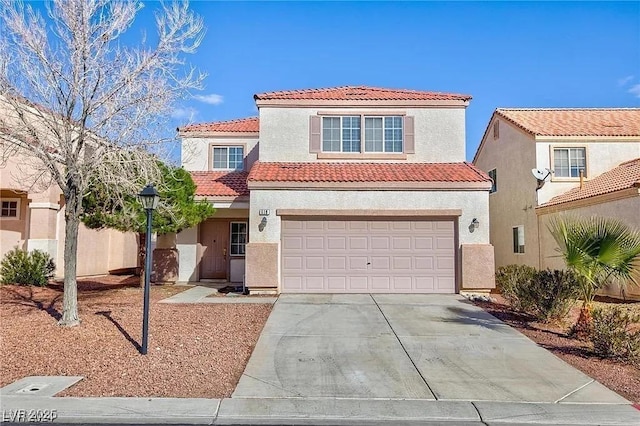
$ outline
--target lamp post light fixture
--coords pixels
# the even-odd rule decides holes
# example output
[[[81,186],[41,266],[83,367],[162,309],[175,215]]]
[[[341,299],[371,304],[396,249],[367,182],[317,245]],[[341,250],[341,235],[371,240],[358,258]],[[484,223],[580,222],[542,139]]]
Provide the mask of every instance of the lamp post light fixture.
[[[141,352],[145,356],[147,353],[149,312],[149,300],[150,286],[151,264],[152,254],[150,250],[151,244],[152,220],[153,210],[156,209],[160,198],[158,193],[153,184],[149,183],[138,195],[139,199],[143,207],[146,211],[146,231],[145,254],[145,263],[144,274],[145,272],[144,293],[143,322]]]

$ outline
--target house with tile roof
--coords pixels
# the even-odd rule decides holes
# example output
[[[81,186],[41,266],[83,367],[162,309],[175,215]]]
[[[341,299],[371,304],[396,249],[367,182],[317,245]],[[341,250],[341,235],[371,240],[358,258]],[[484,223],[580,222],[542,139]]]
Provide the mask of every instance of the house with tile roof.
[[[332,88],[267,92],[253,96],[260,116],[223,122],[191,124],[178,129],[182,142],[182,166],[191,172],[197,187],[197,196],[212,203],[218,209],[213,217],[194,228],[183,231],[177,237],[180,281],[218,280],[245,284],[253,292],[338,293],[454,293],[462,291],[487,291],[494,287],[493,247],[489,243],[489,177],[472,164],[465,162],[465,111],[472,97],[460,94],[354,86]]]
[[[489,197],[490,211],[490,240],[495,250],[496,267],[512,264],[525,264],[539,268],[561,268],[563,265],[547,227],[548,220],[553,214],[572,213],[584,216],[599,215],[619,218],[640,229],[640,199],[638,195],[638,160],[640,156],[640,108],[562,109],[499,109],[493,113],[472,163],[490,175],[494,183]],[[619,291],[612,291],[612,295],[620,295]]]

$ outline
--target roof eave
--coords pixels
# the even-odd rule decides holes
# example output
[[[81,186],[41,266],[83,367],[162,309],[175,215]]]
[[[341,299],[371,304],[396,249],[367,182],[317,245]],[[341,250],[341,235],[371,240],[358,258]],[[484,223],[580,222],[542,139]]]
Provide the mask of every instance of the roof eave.
[[[448,100],[360,100],[338,99],[263,99],[255,98],[257,107],[271,107],[275,106],[284,107],[322,107],[333,106],[345,108],[352,107],[433,107],[446,108],[444,107],[466,108],[469,104],[470,99]]]
[[[260,189],[265,189],[284,190],[288,189],[309,190],[332,190],[336,191],[340,190],[401,191],[405,190],[410,191],[420,191],[424,190],[437,191],[489,191],[491,188],[491,182],[482,181],[458,182],[429,181],[427,182],[378,182],[374,181],[362,182],[338,182],[290,181],[263,181],[250,179],[247,183],[249,190]]]

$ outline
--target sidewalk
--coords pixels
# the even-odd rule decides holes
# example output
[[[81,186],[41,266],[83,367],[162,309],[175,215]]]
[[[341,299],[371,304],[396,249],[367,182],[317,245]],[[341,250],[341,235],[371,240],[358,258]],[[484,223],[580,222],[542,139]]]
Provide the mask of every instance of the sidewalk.
[[[602,404],[551,404],[417,400],[306,398],[235,398],[221,399],[131,398],[76,398],[21,396],[3,396],[1,402],[2,424],[15,424],[28,422],[38,416],[55,414],[54,424],[165,424],[264,425],[287,424],[314,425],[356,425],[395,424],[502,425],[528,424],[551,425],[640,425],[640,411],[630,405]]]

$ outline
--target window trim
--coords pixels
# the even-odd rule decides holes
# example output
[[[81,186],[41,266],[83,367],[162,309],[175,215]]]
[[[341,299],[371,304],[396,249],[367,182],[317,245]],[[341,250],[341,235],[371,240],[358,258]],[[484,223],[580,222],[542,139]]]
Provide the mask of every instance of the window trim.
[[[209,148],[208,167],[209,171],[246,171],[246,166],[247,148],[245,143],[210,143]],[[214,148],[236,148],[238,147],[242,148],[243,152],[242,164],[242,168],[238,169],[234,168],[214,168]],[[229,154],[227,151],[227,164],[228,166]]]
[[[580,180],[580,176],[575,177],[567,176],[557,176],[555,170],[555,150],[560,149],[583,149],[585,153],[585,169],[583,174],[583,178],[586,179],[589,175],[589,153],[588,146],[583,144],[581,145],[575,145],[564,144],[560,145],[550,145],[550,165],[554,172],[551,175],[551,181],[562,182],[560,181],[571,182],[575,182]]]
[[[316,115],[320,117],[320,150],[317,154],[319,159],[362,158],[369,158],[373,159],[377,156],[386,156],[381,159],[406,159],[406,131],[405,120],[407,115],[406,112],[390,111],[371,111],[365,112],[343,111],[319,111]],[[357,117],[360,116],[360,151],[350,152],[342,151],[343,145],[342,136],[342,117]],[[384,151],[385,146],[384,133],[384,117],[400,117],[402,122],[402,151]],[[366,151],[365,130],[365,118],[382,118],[383,124],[382,133],[383,131],[383,151]],[[323,119],[326,117],[341,117],[341,122],[340,145],[341,151],[324,151],[324,124]]]
[[[490,169],[487,173],[492,181],[492,186],[490,189],[489,194],[492,194],[497,192],[497,168]],[[492,178],[491,173],[492,172],[494,172],[494,176]]]
[[[247,221],[241,221],[235,220],[237,221],[229,221],[229,256],[235,258],[246,257],[246,245],[248,242],[248,233],[249,229]],[[244,254],[233,254],[232,248],[234,243],[232,238],[233,232],[233,224],[245,224],[245,234],[244,232],[245,237],[244,248],[245,246]],[[240,242],[235,244],[241,244]]]
[[[519,255],[520,254],[525,254],[525,242],[524,225],[520,225],[512,227],[512,248],[513,254]],[[520,240],[522,240],[522,244],[520,244]],[[517,242],[517,247],[516,245]]]
[[[0,217],[3,221],[6,220],[20,220],[21,216],[21,199],[19,198],[1,198],[0,201]],[[1,213],[2,202],[16,202],[16,216],[2,216]]]

